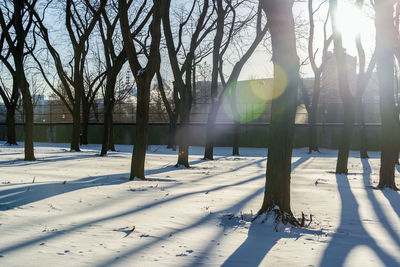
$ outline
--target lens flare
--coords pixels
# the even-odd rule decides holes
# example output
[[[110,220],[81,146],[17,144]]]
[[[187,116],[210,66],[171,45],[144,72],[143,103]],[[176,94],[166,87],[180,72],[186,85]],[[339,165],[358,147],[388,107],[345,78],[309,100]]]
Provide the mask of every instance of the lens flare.
[[[274,99],[282,95],[286,88],[288,80],[285,71],[278,65],[274,65],[275,86],[273,79],[263,79],[243,81],[234,81],[228,85],[223,95],[223,107],[227,116],[233,120],[238,122],[245,123],[257,120],[262,115],[268,116],[266,109],[269,105],[268,104]]]

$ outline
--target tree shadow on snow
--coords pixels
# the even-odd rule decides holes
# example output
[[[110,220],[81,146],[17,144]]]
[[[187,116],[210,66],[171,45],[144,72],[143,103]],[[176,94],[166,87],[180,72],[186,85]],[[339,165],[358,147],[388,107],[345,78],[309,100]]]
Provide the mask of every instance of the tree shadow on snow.
[[[80,179],[71,181],[44,183],[32,183],[14,188],[0,190],[0,210],[6,210],[22,206],[34,202],[49,198],[58,195],[70,192],[87,188],[100,186],[115,185],[129,182],[128,178],[122,178],[127,176],[127,174],[113,174],[115,175],[110,175],[87,177]]]
[[[359,214],[359,209],[357,201],[351,190],[347,175],[336,175],[337,185],[341,200],[341,215],[339,227],[337,228],[324,252],[320,265],[321,266],[342,266],[350,252],[357,247],[363,245],[372,249],[381,261],[387,266],[398,266],[400,263],[381,248],[377,244],[374,238],[371,237],[364,227]],[[370,183],[370,168],[367,160],[362,161],[365,170],[363,178],[367,193],[374,207],[374,210],[380,209],[376,200],[372,195],[373,194],[372,189],[369,185]],[[385,227],[389,227],[382,218],[379,218]]]
[[[135,208],[119,213],[110,216],[98,218],[79,224],[71,226],[61,231],[49,232],[44,235],[26,240],[0,249],[0,255],[4,255],[6,253],[14,251],[42,242],[51,240],[69,233],[74,232],[89,226],[103,222],[111,221],[111,220],[126,216],[130,216],[139,212],[146,210],[177,200],[197,194],[203,194],[217,191],[247,184],[264,177],[264,175],[259,175],[249,179],[236,182],[230,184],[217,186],[213,188],[195,191],[172,196],[165,199],[154,201],[139,207]],[[180,231],[191,229],[197,225],[207,222],[211,217],[209,216],[216,216],[216,213],[211,213],[196,223],[192,226],[189,226],[179,230]],[[252,199],[250,197],[246,197],[241,203],[244,205]],[[157,238],[148,244],[150,245],[155,244],[155,241],[163,241],[164,239]],[[132,252],[147,248],[149,246],[142,246],[144,247],[132,249]],[[235,204],[233,207],[241,208],[240,204]],[[119,260],[114,258],[109,261],[113,262]],[[124,256],[129,256],[131,252],[127,252]],[[260,188],[257,192],[262,192],[263,188]],[[101,266],[107,266],[106,264]],[[122,182],[128,181],[126,180]]]

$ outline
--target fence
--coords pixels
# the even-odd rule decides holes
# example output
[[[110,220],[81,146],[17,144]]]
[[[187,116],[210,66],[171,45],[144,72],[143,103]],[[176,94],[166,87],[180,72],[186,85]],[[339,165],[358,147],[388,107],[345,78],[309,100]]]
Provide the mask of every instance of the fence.
[[[250,104],[242,103],[235,106],[235,112],[232,111],[232,107],[228,105],[222,105],[217,116],[217,123],[231,123],[235,121],[248,124],[270,123],[270,103],[258,104]],[[55,102],[50,102],[48,103],[35,105],[34,110],[34,123],[67,123],[72,122],[72,116],[63,103]],[[317,119],[317,123],[339,123],[343,122],[343,109],[341,103],[320,104]],[[133,103],[121,103],[115,105],[113,115],[113,121],[116,123],[136,123],[136,105]],[[150,103],[149,123],[169,123],[168,115],[162,103]],[[191,122],[196,123],[207,123],[208,113],[210,107],[210,103],[194,103],[192,109],[191,118]],[[95,103],[90,110],[89,123],[104,123],[104,107],[103,103]],[[365,112],[365,119],[366,123],[380,123],[379,106],[376,104],[369,104]],[[297,108],[296,119],[296,124],[306,124],[308,121],[308,116],[305,107],[302,105]],[[0,104],[0,123],[5,123],[6,119],[6,110],[4,106]],[[23,111],[21,108],[16,111],[16,122],[19,123],[23,122]]]

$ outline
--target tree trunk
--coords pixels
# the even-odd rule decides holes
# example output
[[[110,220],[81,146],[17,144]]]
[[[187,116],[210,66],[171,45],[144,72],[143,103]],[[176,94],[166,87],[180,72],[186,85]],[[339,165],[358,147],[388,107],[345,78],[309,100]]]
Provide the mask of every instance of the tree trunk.
[[[137,81],[138,92],[137,95],[136,125],[136,136],[134,142],[134,148],[132,158],[130,180],[133,180],[135,177],[141,179],[145,180],[145,176],[144,172],[145,162],[148,134],[149,106],[150,96],[150,84],[148,84],[143,81]]]
[[[70,149],[73,151],[79,152],[80,150],[79,146],[80,142],[80,133],[81,135],[80,128],[80,124],[81,116],[80,112],[81,108],[81,94],[79,89],[78,88],[75,92],[75,102],[73,106],[73,111],[72,115],[73,119],[72,132]]]
[[[312,101],[309,116],[309,153],[312,153],[312,151],[319,152],[317,136],[317,126],[316,128],[318,109],[318,105],[321,87],[320,84],[321,75],[320,73],[315,75],[314,86]]]
[[[204,157],[203,159],[206,159],[213,160],[213,150],[214,146],[215,130],[215,126],[218,109],[218,102],[213,101],[211,104],[211,108],[208,115],[208,120],[206,128],[206,139]]]
[[[394,79],[393,75],[394,71],[394,60],[393,62],[394,49],[395,31],[393,21],[393,4],[389,1],[377,1],[375,4],[375,11],[376,15],[375,19],[376,33],[377,70],[378,76],[380,95],[380,106],[382,126],[381,159],[380,175],[378,187],[383,188],[388,187],[397,190],[395,182],[395,164],[398,154],[398,144],[399,122],[398,116],[395,109],[394,96]]]
[[[233,137],[232,154],[234,156],[239,156],[239,149],[240,133],[240,129],[241,127],[240,122],[236,121],[234,121],[233,130]]]
[[[82,125],[81,140],[81,145],[88,145],[88,128],[90,113],[90,106],[88,102],[89,101],[84,100],[82,103]]]
[[[170,117],[169,129],[168,134],[168,143],[167,148],[172,148],[174,152],[176,149],[176,138],[177,120],[178,118],[177,114],[173,114],[175,115],[172,118]]]
[[[103,138],[102,147],[101,151],[100,156],[105,156],[107,153],[109,145],[110,131],[110,103],[109,96],[106,88],[106,91],[104,101],[104,115],[103,134]]]
[[[6,144],[11,145],[17,145],[16,137],[15,120],[15,105],[9,105],[11,106],[7,106],[7,116],[6,120],[7,126],[7,140]]]
[[[346,58],[344,49],[342,45],[342,39],[341,34],[337,28],[336,19],[337,4],[337,0],[330,0],[329,4],[330,12],[329,10],[332,20],[332,26],[334,37],[334,45],[338,79],[339,83],[339,92],[343,103],[344,117],[344,128],[343,128],[341,141],[339,145],[339,149],[337,162],[336,169],[336,173],[341,174],[347,174],[348,170],[347,167],[353,129],[354,123],[354,117],[355,113],[353,97],[350,91],[348,82]]]
[[[108,146],[108,150],[112,151],[116,151],[114,141],[114,135],[113,118],[113,108],[110,114],[109,125],[109,137]]]
[[[365,122],[364,115],[364,108],[362,100],[362,98],[358,98],[360,99],[357,99],[357,111],[358,125],[358,129],[360,141],[360,158],[369,158],[367,150],[367,138]]]
[[[291,163],[295,117],[297,98],[299,61],[296,50],[296,42],[294,30],[294,22],[292,12],[292,6],[293,2],[289,0],[264,0],[262,3],[269,22],[273,55],[272,60],[274,64],[274,90],[278,90],[282,86],[281,81],[285,79],[287,81],[286,88],[282,94],[277,98],[272,100],[270,134],[270,143],[268,149],[268,154],[265,191],[263,203],[261,208],[258,214],[267,213],[273,213],[276,223],[299,225],[292,213],[290,205],[290,183]]]
[[[188,168],[190,167],[188,158],[189,154],[188,135],[189,135],[188,130],[191,107],[191,100],[189,100],[187,96],[186,98],[181,98],[180,117],[180,123],[179,127],[180,129],[179,142],[178,161],[175,167],[184,166]]]
[[[29,85],[25,78],[26,77],[17,77],[18,80],[21,80],[20,85],[22,96],[23,106],[25,118],[24,130],[25,134],[25,145],[24,143],[25,156],[24,161],[34,161],[35,159],[34,153],[33,138],[33,131],[34,113],[31,95],[29,89]]]

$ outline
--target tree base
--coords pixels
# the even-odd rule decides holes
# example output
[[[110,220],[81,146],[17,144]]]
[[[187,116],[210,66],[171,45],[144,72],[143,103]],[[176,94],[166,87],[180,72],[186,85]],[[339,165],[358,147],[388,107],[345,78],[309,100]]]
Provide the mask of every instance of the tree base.
[[[3,145],[14,146],[18,146],[18,143],[14,142],[16,143],[8,142],[8,141]]]
[[[254,221],[258,219],[261,219],[261,223],[264,223],[268,221],[272,221],[275,231],[279,231],[279,227],[280,225],[287,226],[289,225],[293,227],[303,227],[305,219],[304,214],[301,222],[300,222],[295,218],[291,212],[286,212],[279,209],[273,208],[272,208],[265,210],[261,209],[252,221]],[[264,215],[263,218],[260,216]]]
[[[178,163],[174,166],[177,168],[182,167],[182,166],[186,168],[191,168],[190,165],[185,163],[185,164],[182,163]]]
[[[136,178],[140,180],[141,181],[147,181],[149,180],[144,177],[140,177],[134,176],[132,178],[131,176],[129,180],[132,181],[136,180],[134,179]]]
[[[311,153],[316,152],[320,153],[319,149],[317,148],[310,149],[309,147],[309,151],[308,154],[313,154]]]
[[[379,189],[384,189],[388,188],[393,190],[395,191],[399,191],[399,190],[396,185],[380,185],[380,184],[376,187]]]

